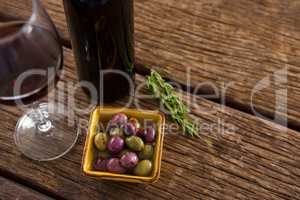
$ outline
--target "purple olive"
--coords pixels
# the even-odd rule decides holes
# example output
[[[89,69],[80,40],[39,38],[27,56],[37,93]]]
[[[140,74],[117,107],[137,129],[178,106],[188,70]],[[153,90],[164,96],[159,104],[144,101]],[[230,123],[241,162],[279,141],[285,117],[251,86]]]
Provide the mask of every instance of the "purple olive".
[[[146,135],[146,130],[143,128],[139,128],[136,133],[136,136],[141,137],[139,138],[144,138]]]
[[[136,130],[135,126],[131,123],[127,123],[122,126],[124,134],[127,136],[131,136],[136,134]]]
[[[107,165],[108,161],[107,159],[103,159],[99,158],[94,165],[94,169],[100,171],[106,171],[107,169]]]
[[[129,152],[129,149],[124,149],[116,156],[119,158],[120,158],[124,155]]]
[[[116,158],[111,158],[107,163],[107,170],[112,173],[117,173],[121,174],[126,172],[126,168],[122,167],[120,161],[120,159]]]
[[[110,152],[114,154],[118,153],[123,149],[124,145],[124,141],[121,137],[117,136],[113,136],[115,137],[111,137],[108,142],[107,147]]]
[[[156,137],[155,129],[152,127],[150,127],[146,129],[146,134],[144,138],[144,139],[147,143],[151,143],[155,141],[155,135]]]
[[[120,125],[127,123],[128,119],[128,117],[123,113],[119,113],[115,115],[114,115],[110,121],[110,123]]]
[[[138,120],[139,119],[137,119],[133,117],[132,116],[129,120],[129,124],[130,123],[134,125],[136,130],[140,128],[141,125],[140,124]]]
[[[122,156],[120,160],[121,165],[126,168],[128,169],[132,169],[133,168],[137,165],[139,160],[137,154],[133,152],[128,152]]]

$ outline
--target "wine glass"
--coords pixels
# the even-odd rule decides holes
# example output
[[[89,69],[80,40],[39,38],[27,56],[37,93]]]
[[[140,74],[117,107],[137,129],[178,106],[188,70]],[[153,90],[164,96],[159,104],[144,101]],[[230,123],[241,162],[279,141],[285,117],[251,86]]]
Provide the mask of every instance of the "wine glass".
[[[8,1],[2,1],[0,5],[0,100],[14,100],[18,106],[22,99],[37,93],[54,82],[58,75],[63,62],[63,57],[62,46],[59,41],[59,37],[56,29],[49,16],[39,0],[21,0],[17,6]],[[64,108],[63,104],[53,103],[35,103],[27,106],[24,114],[17,123],[14,137],[16,145],[23,154],[32,159],[40,161],[49,161],[60,157],[67,153],[74,145],[78,136],[75,119],[71,120],[68,117]]]
[[[20,99],[35,94],[40,91],[53,81],[62,65],[62,47],[60,44],[58,35],[55,27],[47,13],[41,4],[39,0],[23,0],[18,3],[18,8],[8,1],[2,1],[0,5],[0,100],[11,100]],[[11,12],[15,16],[9,16]]]

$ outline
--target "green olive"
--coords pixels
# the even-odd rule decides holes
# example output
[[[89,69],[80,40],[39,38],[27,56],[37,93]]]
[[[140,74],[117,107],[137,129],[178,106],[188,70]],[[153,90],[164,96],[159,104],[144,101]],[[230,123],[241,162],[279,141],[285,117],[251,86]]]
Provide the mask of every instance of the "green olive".
[[[106,149],[106,147],[108,139],[107,135],[104,133],[99,133],[95,135],[94,139],[94,143],[96,147],[99,151],[105,151]]]
[[[151,173],[152,169],[152,162],[148,160],[142,160],[142,162],[141,160],[135,168],[134,167],[134,171],[133,173],[138,176],[147,176]]]
[[[142,139],[140,137],[134,136],[129,136],[131,137],[127,137],[125,143],[126,141],[126,144],[131,150],[136,151],[142,151],[144,147],[144,143]]]
[[[111,128],[109,132],[109,135],[112,136],[118,136],[123,137],[124,135],[123,130],[120,128],[114,127],[116,128]]]
[[[146,145],[145,145],[143,150],[139,153],[139,158],[142,159],[151,159],[153,155],[154,151],[153,146],[148,144]]]

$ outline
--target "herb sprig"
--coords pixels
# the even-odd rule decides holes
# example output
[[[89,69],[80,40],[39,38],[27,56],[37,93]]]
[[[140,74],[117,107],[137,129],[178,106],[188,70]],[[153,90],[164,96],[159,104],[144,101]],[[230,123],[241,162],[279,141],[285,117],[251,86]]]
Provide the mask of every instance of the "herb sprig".
[[[188,110],[186,106],[182,101],[176,94],[173,87],[163,79],[160,75],[160,74],[153,70],[152,69],[151,74],[151,75],[147,77],[147,85],[148,87],[152,92],[156,98],[158,98],[165,107],[170,113],[172,119],[178,124],[182,127],[184,134],[188,133],[187,134],[192,137],[199,136],[198,130],[195,124],[189,120],[187,114],[188,114]]]

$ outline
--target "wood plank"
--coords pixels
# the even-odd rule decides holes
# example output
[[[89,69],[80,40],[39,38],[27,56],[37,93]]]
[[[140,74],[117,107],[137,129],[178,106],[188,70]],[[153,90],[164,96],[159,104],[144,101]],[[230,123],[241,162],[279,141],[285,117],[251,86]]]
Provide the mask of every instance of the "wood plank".
[[[197,87],[201,83],[208,81],[214,84],[220,91],[223,86],[228,87],[225,94],[227,103],[247,109],[251,108],[251,103],[257,111],[273,116],[276,111],[278,116],[285,117],[285,113],[275,107],[275,103],[284,104],[283,100],[279,102],[274,101],[287,95],[287,110],[288,118],[291,124],[299,124],[300,107],[296,103],[300,96],[299,82],[300,78],[300,53],[299,49],[300,43],[299,15],[300,4],[290,1],[250,1],[246,0],[230,1],[195,1],[189,0],[180,2],[175,0],[157,1],[148,1],[142,4],[137,4],[136,32],[137,38],[137,49],[138,61],[150,65],[163,72],[166,76],[185,84],[187,78],[184,73],[191,67],[191,85]],[[280,76],[282,83],[276,77],[275,73],[286,68],[287,77]],[[259,84],[266,87],[254,94],[253,102],[251,102],[251,93]],[[207,88],[202,88],[202,92],[208,92]],[[258,82],[264,79],[266,82]]]
[[[5,178],[1,177],[0,178],[0,199],[7,200],[17,200],[15,199],[22,200],[29,200],[27,199],[34,200],[49,200],[53,199],[42,194],[24,186],[16,183]]]
[[[83,176],[81,172],[81,159],[85,137],[84,130],[76,145],[72,151],[62,158],[52,162],[34,162],[21,155],[14,144],[13,137],[15,123],[22,112],[14,106],[0,104],[0,114],[3,118],[0,122],[0,170],[14,175],[32,183],[33,186],[41,188],[66,199],[117,199],[121,198],[126,199],[223,199],[300,199],[300,134],[294,131],[227,107],[221,106],[199,97],[182,94],[183,99],[187,101],[191,98],[195,99],[190,111],[191,117],[202,122],[201,139],[189,139],[178,134],[180,131],[170,129],[166,131],[161,177],[157,183],[150,185],[144,185],[96,181]],[[88,99],[79,89],[76,95],[76,105],[69,104],[68,97],[57,99],[58,94],[68,94],[66,83],[76,83],[76,78],[73,57],[70,50],[66,49],[63,79],[58,83],[57,88],[49,93],[49,100],[56,100],[70,106],[71,110],[78,106],[82,108],[88,105]],[[155,100],[143,98],[137,94],[136,98],[143,109],[158,109],[159,105]],[[81,121],[88,120],[88,113],[77,113]],[[144,82],[144,77],[137,76],[137,83]],[[124,105],[126,98],[116,103],[118,105]],[[149,94],[144,88],[142,94]],[[169,119],[166,124],[171,125]]]
[[[136,23],[136,50],[137,62],[152,66],[166,76],[183,84],[187,84],[185,75],[188,67],[191,67],[191,80],[190,85],[195,87],[201,95],[212,92],[212,88],[208,86],[199,87],[199,83],[208,82],[216,86],[217,90],[225,93],[226,100],[225,104],[251,112],[251,106],[258,112],[273,119],[275,114],[278,123],[284,123],[283,118],[287,117],[289,122],[292,127],[300,128],[300,107],[297,102],[300,97],[300,67],[300,4],[294,0],[280,1],[262,0],[242,0],[228,1],[218,0],[214,1],[202,0],[195,1],[191,0],[180,1],[172,0],[154,0],[150,1],[135,1]],[[69,39],[62,1],[52,0],[43,0],[44,4],[64,38]],[[1,0],[0,8],[6,5],[5,13],[14,15],[26,12],[16,0],[7,1]],[[251,105],[251,95],[258,83],[266,87],[254,94]],[[276,78],[278,73],[286,68],[287,77]],[[287,96],[287,113],[281,105],[285,105],[285,96]],[[259,82],[265,78],[266,82]],[[16,6],[17,12],[13,11]],[[220,99],[220,95],[216,98]]]

